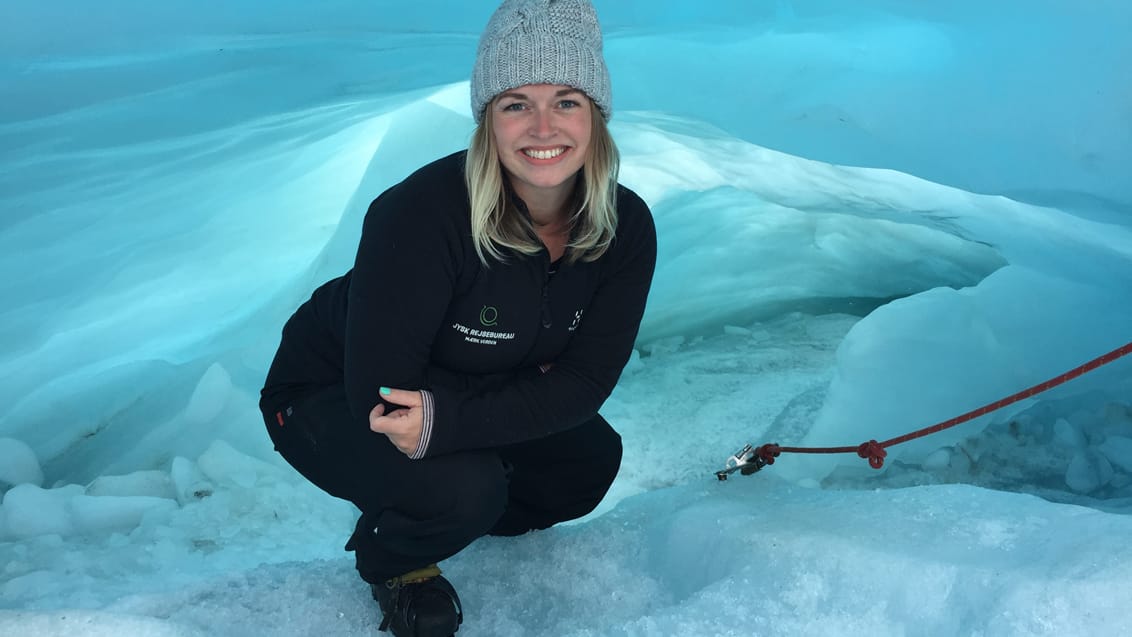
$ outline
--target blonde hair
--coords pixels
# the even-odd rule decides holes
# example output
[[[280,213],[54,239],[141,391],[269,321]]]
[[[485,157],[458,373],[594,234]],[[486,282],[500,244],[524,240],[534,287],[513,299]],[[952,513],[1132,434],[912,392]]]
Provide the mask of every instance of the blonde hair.
[[[489,105],[470,142],[465,164],[465,178],[469,195],[473,244],[482,263],[488,267],[489,259],[501,262],[506,261],[505,248],[529,255],[538,254],[543,248],[529,219],[518,210],[507,194],[504,175],[492,129],[492,109]],[[593,123],[588,151],[575,192],[575,208],[570,217],[571,238],[565,254],[568,263],[596,260],[608,249],[615,235],[617,223],[616,203],[619,166],[619,153],[599,109],[590,99],[590,105]]]

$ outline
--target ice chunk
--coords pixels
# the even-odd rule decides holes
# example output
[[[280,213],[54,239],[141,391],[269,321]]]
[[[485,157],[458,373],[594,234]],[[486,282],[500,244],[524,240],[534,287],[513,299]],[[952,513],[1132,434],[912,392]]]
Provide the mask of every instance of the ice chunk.
[[[678,351],[685,342],[685,337],[681,335],[678,335],[660,339],[643,347],[650,356],[658,356],[671,353]]]
[[[0,487],[7,485],[31,484],[37,486],[42,486],[44,477],[38,459],[30,447],[21,441],[11,438],[0,438]]]
[[[144,496],[169,499],[176,499],[173,483],[168,475],[161,471],[140,471],[131,474],[119,476],[102,476],[94,480],[86,489],[86,495],[93,496]]]
[[[27,483],[13,488],[5,494],[2,507],[3,523],[0,528],[4,528],[7,536],[18,539],[52,534],[62,536],[110,531],[127,531],[137,526],[145,515],[152,511],[169,511],[177,508],[176,502],[167,498],[147,496],[87,496],[80,485],[70,485],[48,490]]]
[[[244,488],[254,487],[261,477],[278,477],[282,474],[278,468],[239,452],[226,442],[217,440],[198,458],[197,464],[205,476],[217,484],[232,484]]]
[[[950,459],[950,464],[953,474],[958,475],[966,475],[971,474],[973,462],[972,458],[964,447],[960,446],[956,448],[957,453],[953,453]]]
[[[1114,477],[1114,470],[1106,457],[1102,454],[1093,449],[1086,449],[1076,453],[1070,462],[1065,475],[1065,482],[1070,489],[1079,493],[1090,493],[1107,484]]]
[[[219,364],[213,364],[208,368],[199,381],[182,415],[186,424],[191,426],[207,424],[214,420],[224,408],[232,391],[232,380],[230,374]]]
[[[175,457],[172,463],[170,475],[173,483],[177,501],[183,505],[189,502],[201,499],[212,494],[214,490],[213,484],[202,473],[195,463],[183,457]]]
[[[724,333],[729,335],[752,336],[754,332],[750,329],[742,327],[730,325],[724,325],[723,330]]]
[[[1054,438],[1056,442],[1066,447],[1073,448],[1084,448],[1086,445],[1086,440],[1084,434],[1070,422],[1064,418],[1058,418],[1054,424]]]
[[[922,464],[924,469],[936,471],[945,469],[950,466],[951,456],[951,450],[945,447],[937,450],[928,455],[924,460]]]
[[[147,513],[172,511],[177,508],[176,502],[170,499],[145,496],[97,496],[79,495],[72,498],[68,503],[73,528],[75,533],[97,533],[111,531],[128,531],[137,527]]]
[[[1098,450],[1108,459],[1111,464],[1126,472],[1132,473],[1132,438],[1117,436],[1109,436],[1102,444],[1098,446]]]
[[[68,500],[83,494],[83,488],[78,485],[69,485],[59,488],[47,490],[31,484],[23,484],[13,488],[6,493],[3,500],[4,525],[9,536],[15,538],[25,538],[48,534],[67,535],[73,533],[74,527],[68,509]]]

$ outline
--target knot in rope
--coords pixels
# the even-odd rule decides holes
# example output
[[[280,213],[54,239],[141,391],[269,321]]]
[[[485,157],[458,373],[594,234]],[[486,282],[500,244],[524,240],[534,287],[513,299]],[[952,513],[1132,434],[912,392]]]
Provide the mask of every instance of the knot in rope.
[[[774,464],[775,460],[781,453],[781,449],[779,445],[771,443],[769,444],[765,444],[759,447],[756,452],[759,457],[768,465]]]
[[[875,440],[871,440],[860,445],[857,450],[857,454],[862,458],[867,458],[871,467],[875,469],[880,469],[883,465],[887,453],[883,446]]]

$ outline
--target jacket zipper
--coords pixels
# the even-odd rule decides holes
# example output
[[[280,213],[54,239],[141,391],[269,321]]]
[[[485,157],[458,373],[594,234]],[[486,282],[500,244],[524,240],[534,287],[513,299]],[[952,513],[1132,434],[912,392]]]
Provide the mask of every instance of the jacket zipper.
[[[544,280],[542,289],[541,312],[541,321],[543,329],[552,327],[552,318],[549,295],[549,286],[551,275],[549,270],[550,264],[546,263],[544,267]]]

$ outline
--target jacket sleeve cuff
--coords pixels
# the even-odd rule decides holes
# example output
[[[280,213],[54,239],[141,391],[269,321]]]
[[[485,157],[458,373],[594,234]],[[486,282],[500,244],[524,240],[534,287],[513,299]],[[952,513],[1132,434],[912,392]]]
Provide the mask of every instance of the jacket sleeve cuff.
[[[408,456],[411,460],[418,460],[423,458],[427,455],[429,444],[431,441],[435,416],[434,398],[432,392],[425,390],[420,390],[422,401],[422,428],[420,437],[416,451]]]

